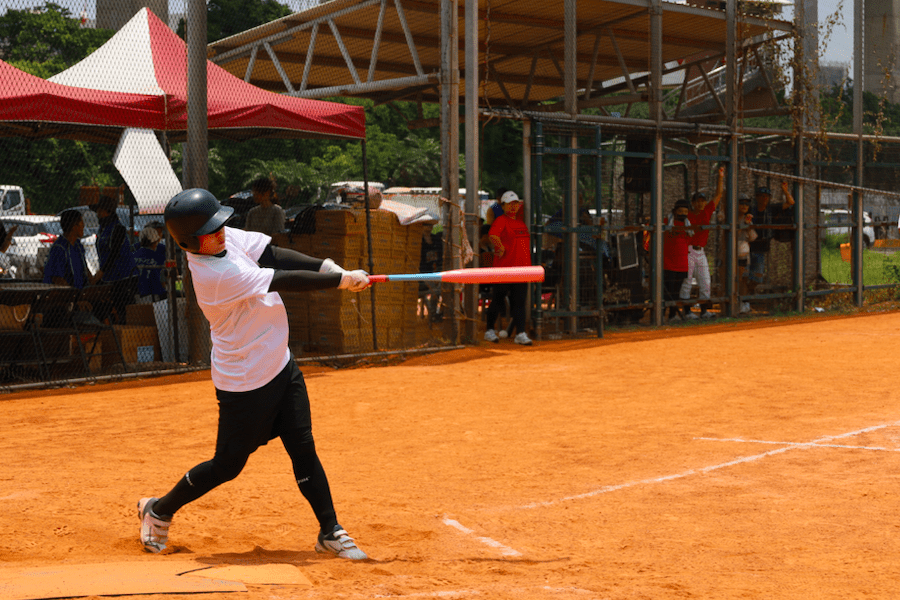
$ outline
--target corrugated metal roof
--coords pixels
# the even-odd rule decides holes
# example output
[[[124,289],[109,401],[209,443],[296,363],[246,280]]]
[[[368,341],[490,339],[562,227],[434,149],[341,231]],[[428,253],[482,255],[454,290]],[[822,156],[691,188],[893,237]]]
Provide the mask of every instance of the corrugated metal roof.
[[[265,89],[315,97],[315,90],[324,88],[332,92],[342,87],[357,86],[352,95],[366,96],[381,101],[419,94],[424,101],[439,101],[437,75],[440,71],[440,0],[335,0],[303,11],[209,45],[208,57],[242,79],[253,62],[248,82]],[[528,107],[564,95],[564,0],[479,0],[479,35],[482,102],[494,106]],[[623,81],[622,62],[631,74],[650,71],[650,14],[647,0],[583,0],[577,4],[577,88],[593,88],[592,97],[604,93],[603,82]],[[725,12],[663,2],[662,60],[664,64],[681,63],[702,56],[723,54],[727,39]],[[738,40],[747,40],[792,31],[790,22],[744,17],[738,22]],[[464,70],[465,1],[459,0],[460,68]],[[390,86],[385,80],[417,77],[412,85]],[[461,73],[460,94],[465,94],[465,72]],[[288,91],[282,72],[291,83]]]

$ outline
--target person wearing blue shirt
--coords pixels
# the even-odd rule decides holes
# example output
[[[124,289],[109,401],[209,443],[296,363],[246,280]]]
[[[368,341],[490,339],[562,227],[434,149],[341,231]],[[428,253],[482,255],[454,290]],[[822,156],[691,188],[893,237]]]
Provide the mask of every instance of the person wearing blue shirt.
[[[102,282],[113,284],[111,301],[114,309],[116,322],[125,323],[125,306],[133,302],[135,291],[133,277],[137,271],[131,246],[127,239],[127,231],[120,222],[116,213],[117,201],[109,196],[101,196],[97,204],[91,208],[97,213],[99,225],[97,237],[97,246],[100,266],[99,274]]]
[[[87,285],[99,280],[99,276],[92,276],[86,265],[85,256],[85,250],[80,240],[84,231],[84,222],[81,213],[77,210],[71,209],[65,211],[60,215],[60,219],[63,235],[58,237],[51,247],[45,264],[43,279],[43,283],[69,286],[81,289]]]
[[[165,266],[165,247],[160,241],[160,234],[151,224],[144,227],[140,234],[140,247],[134,254],[134,260],[139,270],[138,289],[139,303],[147,303],[167,299],[167,293],[162,282],[162,271],[159,267]]]

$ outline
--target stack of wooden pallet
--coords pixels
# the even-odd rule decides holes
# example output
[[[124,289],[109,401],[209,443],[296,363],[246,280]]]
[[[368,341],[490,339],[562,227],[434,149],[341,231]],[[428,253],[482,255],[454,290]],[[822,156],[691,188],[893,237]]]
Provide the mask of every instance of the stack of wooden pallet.
[[[360,294],[335,289],[304,293],[281,293],[287,309],[290,326],[290,345],[295,354],[337,354],[367,352],[375,350],[375,339],[379,350],[412,347],[416,342],[418,282],[392,283],[375,285]],[[317,210],[315,234],[278,234],[273,241],[276,245],[291,248],[312,256],[331,259],[346,269],[362,269],[374,273],[417,273],[419,266],[423,225],[402,226],[394,213],[381,210],[371,210],[372,251],[370,263],[366,230],[366,214],[363,209]],[[372,295],[375,299],[373,314]]]

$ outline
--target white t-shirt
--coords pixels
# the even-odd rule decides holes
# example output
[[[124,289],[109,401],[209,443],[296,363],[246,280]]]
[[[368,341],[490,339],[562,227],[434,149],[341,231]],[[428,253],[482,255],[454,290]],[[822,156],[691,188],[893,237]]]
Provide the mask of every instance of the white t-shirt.
[[[260,267],[256,262],[272,239],[268,235],[225,227],[226,256],[220,257],[187,253],[188,262],[198,303],[210,325],[212,342],[211,365],[212,381],[217,389],[235,392],[248,391],[260,388],[273,379],[287,364],[291,356],[287,345],[289,332],[286,309],[278,292],[268,292],[274,273],[273,269]]]

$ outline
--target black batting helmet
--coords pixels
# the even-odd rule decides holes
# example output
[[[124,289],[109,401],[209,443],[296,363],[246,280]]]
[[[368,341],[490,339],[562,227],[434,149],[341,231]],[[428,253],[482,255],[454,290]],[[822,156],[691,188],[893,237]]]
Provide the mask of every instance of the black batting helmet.
[[[168,203],[164,212],[164,216],[166,227],[177,244],[187,252],[196,252],[200,249],[199,236],[215,232],[222,227],[234,211],[234,207],[222,206],[212,193],[204,189],[196,188],[183,191],[173,197]]]

